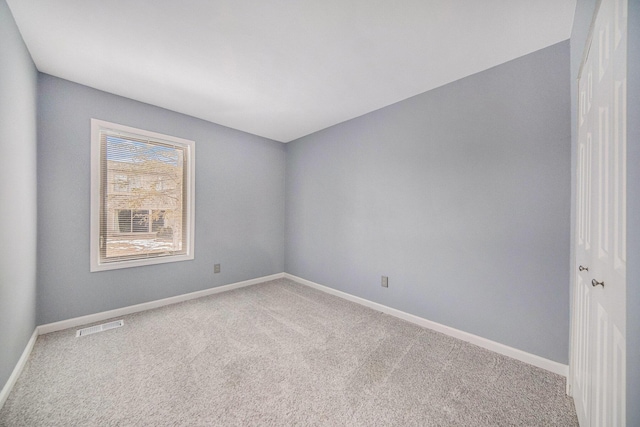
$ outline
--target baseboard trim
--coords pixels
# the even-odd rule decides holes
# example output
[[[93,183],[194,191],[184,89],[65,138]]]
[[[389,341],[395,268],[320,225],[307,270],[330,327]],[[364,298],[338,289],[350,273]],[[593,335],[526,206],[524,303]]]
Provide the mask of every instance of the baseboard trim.
[[[321,291],[393,316],[456,338],[557,374],[567,378],[569,366],[533,354],[498,343],[482,337],[453,328],[377,303],[319,284],[288,273],[278,273],[276,274],[171,297],[93,314],[37,326],[26,346],[11,375],[0,392],[0,409],[3,407],[12,389],[25,366],[37,339],[41,335],[88,324],[181,302],[249,286],[268,281],[285,278]]]
[[[285,278],[321,291],[393,316],[418,325],[456,338],[512,358],[546,370],[565,377],[566,378],[568,374],[568,366],[512,347],[466,332],[450,327],[377,303],[298,277],[288,273],[283,273]]]
[[[273,275],[265,276],[249,280],[221,286],[167,298],[134,305],[65,320],[38,326],[38,334],[40,335],[80,326],[113,318],[144,311],[189,300],[211,295],[268,281],[279,279],[284,277],[284,273],[278,273]]]
[[[279,279],[284,277],[284,273],[278,273],[273,275],[265,276],[249,280],[207,289],[190,293],[116,309],[37,326],[34,331],[12,373],[0,392],[0,410],[2,408],[21,373],[32,351],[38,336],[49,333],[84,325],[134,313],[140,312],[164,306],[198,298],[257,284],[268,281]]]
[[[10,393],[23,370],[34,346],[38,336],[38,328],[36,327],[23,352],[9,378],[5,384],[0,392],[0,410],[3,407]]]

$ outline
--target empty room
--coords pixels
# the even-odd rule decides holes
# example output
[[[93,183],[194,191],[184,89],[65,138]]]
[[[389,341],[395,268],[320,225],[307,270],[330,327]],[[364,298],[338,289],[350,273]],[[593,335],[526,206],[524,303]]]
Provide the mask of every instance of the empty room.
[[[230,1],[0,0],[0,206],[5,217],[0,222],[0,426],[608,426],[640,426],[640,189],[640,2],[636,0],[326,1]]]

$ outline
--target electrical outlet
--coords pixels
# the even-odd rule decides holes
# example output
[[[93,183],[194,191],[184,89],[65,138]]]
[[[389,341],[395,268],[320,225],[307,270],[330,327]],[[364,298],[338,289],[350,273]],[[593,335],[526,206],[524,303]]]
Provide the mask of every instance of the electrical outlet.
[[[221,268],[220,264],[214,264],[214,273],[219,273],[221,272]]]
[[[381,286],[387,288],[388,288],[388,277],[386,276],[382,276],[381,282]]]

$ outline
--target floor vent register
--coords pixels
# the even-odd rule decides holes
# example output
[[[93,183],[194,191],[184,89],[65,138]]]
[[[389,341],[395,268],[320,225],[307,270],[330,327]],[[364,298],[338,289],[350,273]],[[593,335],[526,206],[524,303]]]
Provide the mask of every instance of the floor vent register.
[[[79,337],[97,333],[116,328],[122,327],[124,323],[122,319],[117,321],[115,321],[93,326],[81,329],[76,331],[76,337]]]

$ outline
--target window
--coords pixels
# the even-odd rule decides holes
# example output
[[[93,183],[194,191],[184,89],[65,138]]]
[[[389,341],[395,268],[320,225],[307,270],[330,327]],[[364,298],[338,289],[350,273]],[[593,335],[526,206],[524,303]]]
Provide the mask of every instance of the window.
[[[194,142],[174,137],[92,119],[91,240],[91,271],[98,271],[194,259]]]
[[[129,185],[127,175],[117,174],[115,174],[114,179],[114,191],[119,192],[127,192],[129,187]]]

